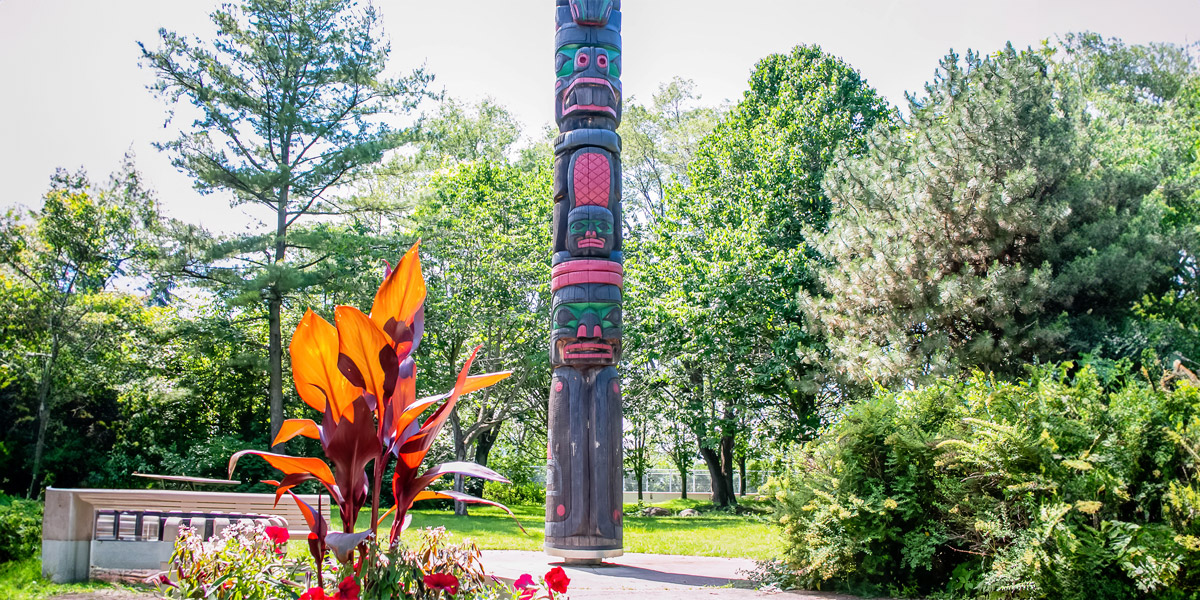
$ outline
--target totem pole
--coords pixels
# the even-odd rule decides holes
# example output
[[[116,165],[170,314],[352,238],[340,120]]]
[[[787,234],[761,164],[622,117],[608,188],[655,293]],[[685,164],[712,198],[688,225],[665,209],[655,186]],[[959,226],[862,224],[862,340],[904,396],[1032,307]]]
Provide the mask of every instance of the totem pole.
[[[622,289],[620,140],[616,131],[621,115],[621,0],[556,0],[555,117],[561,133],[555,140],[551,328],[550,359],[553,370],[549,406],[547,490],[545,552],[577,562],[598,562],[603,558],[622,555],[622,410],[620,380],[615,366],[621,358]]]

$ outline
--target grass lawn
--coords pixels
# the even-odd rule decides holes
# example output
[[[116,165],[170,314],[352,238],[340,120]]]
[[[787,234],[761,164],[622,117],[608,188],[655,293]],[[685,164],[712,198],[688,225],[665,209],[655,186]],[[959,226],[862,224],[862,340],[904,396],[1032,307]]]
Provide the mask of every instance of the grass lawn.
[[[138,588],[99,582],[71,584],[55,584],[41,578],[41,561],[37,558],[18,561],[0,563],[0,600],[39,600],[59,595],[104,591],[108,595],[123,591],[131,593],[144,593],[150,588]]]
[[[782,556],[782,545],[777,526],[773,525],[768,517],[753,515],[737,516],[719,512],[703,512],[698,517],[653,517],[631,516],[637,505],[625,505],[624,532],[625,552],[744,558],[763,560]],[[511,507],[527,533],[523,533],[507,514],[493,507],[470,507],[468,517],[457,517],[449,510],[414,510],[412,528],[445,526],[455,543],[466,537],[473,538],[481,549],[542,550],[544,535],[544,507],[537,505]],[[705,508],[702,502],[673,500],[654,504],[676,512],[685,508]],[[370,511],[364,511],[358,522],[359,529],[367,527]],[[298,547],[288,549],[302,552],[308,547],[301,542],[291,542]],[[381,525],[380,535],[387,536],[390,519]]]

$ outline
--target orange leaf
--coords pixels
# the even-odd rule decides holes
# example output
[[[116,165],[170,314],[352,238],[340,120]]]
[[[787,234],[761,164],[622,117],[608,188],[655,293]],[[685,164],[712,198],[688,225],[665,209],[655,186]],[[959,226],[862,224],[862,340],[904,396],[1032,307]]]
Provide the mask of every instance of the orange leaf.
[[[354,307],[338,306],[335,310],[335,317],[337,325],[339,358],[338,366],[344,376],[352,384],[360,387],[367,393],[373,394],[377,403],[387,402],[391,390],[386,388],[386,380],[389,370],[394,375],[397,370],[395,351],[386,335],[369,317]]]
[[[333,402],[334,414],[345,414],[358,394],[354,387],[338,369],[338,330],[312,311],[308,310],[298,326],[289,346],[294,380],[298,394],[310,406],[324,414],[326,402]]]
[[[397,323],[402,323],[407,327],[412,326],[414,316],[425,300],[427,290],[422,274],[418,251],[420,243],[418,240],[404,256],[395,270],[390,273],[378,290],[373,303],[370,317],[382,331],[387,332],[392,341],[398,341],[393,334]]]
[[[231,455],[228,472],[231,478],[238,460],[241,456],[249,454],[259,456],[265,460],[273,467],[287,475],[298,473],[308,473],[327,485],[333,487],[335,483],[332,472],[326,463],[317,458],[305,457],[296,457],[266,452],[251,450],[243,450]]]
[[[414,503],[418,501],[433,499],[452,499],[451,497],[432,490],[423,490],[418,492],[412,501]]]
[[[513,372],[507,371],[481,375],[469,376],[464,383],[460,393],[464,395],[490,386],[510,376]]]
[[[272,443],[272,447],[287,441],[299,435],[313,439],[320,439],[320,427],[313,421],[309,419],[289,419],[284,421],[275,439]]]

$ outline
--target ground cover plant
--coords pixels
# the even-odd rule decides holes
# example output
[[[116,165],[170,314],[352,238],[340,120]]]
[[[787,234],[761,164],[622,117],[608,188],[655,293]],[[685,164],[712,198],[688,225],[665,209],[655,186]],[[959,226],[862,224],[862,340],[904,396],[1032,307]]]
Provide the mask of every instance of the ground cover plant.
[[[1200,594],[1200,480],[1200,393],[1195,376],[1180,367],[1161,380],[1126,365],[1041,368],[1021,382],[1002,382],[981,374],[966,380],[945,380],[914,391],[884,392],[849,409],[842,419],[802,449],[794,474],[776,484],[777,517],[784,534],[792,584],[912,597],[1057,599],[1193,598]]]

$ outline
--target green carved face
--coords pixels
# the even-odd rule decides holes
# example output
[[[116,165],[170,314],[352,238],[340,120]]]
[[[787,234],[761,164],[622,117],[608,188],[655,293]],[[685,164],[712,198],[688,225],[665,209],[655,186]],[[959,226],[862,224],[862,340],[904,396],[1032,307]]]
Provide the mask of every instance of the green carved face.
[[[572,75],[578,70],[581,74],[590,69],[601,75],[606,75],[610,78],[620,78],[621,72],[620,49],[613,46],[603,45],[594,46],[582,44],[567,44],[560,48],[556,57],[557,77],[564,78]]]
[[[617,327],[615,310],[619,308],[619,304],[611,302],[584,302],[582,303],[566,303],[559,305],[556,314],[556,327],[561,328],[577,329],[581,323],[588,324],[599,324],[602,329]]]
[[[613,230],[613,226],[611,222],[599,219],[584,219],[575,221],[570,224],[570,234],[579,235],[585,234],[591,230],[599,234],[611,234]]]

